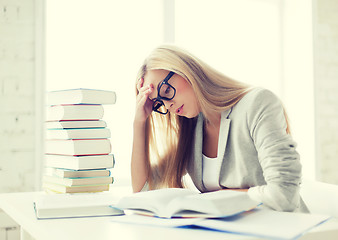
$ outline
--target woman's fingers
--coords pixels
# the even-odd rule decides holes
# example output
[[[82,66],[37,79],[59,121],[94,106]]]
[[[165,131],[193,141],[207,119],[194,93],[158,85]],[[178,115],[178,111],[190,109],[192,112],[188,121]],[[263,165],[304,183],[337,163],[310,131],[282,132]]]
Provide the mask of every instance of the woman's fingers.
[[[142,86],[143,86],[144,80],[145,79],[141,78],[137,81],[137,85],[136,85],[139,92]]]
[[[142,86],[139,90],[139,95],[138,93],[137,99],[139,99],[143,97],[143,95],[146,95],[148,97],[151,92],[153,91],[153,88],[152,83],[151,85],[143,87]]]

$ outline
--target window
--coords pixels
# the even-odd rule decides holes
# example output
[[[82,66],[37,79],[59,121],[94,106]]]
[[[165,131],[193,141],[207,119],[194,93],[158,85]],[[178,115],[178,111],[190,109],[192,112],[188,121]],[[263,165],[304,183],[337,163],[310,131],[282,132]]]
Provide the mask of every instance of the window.
[[[115,155],[117,164],[114,173],[116,177],[116,184],[128,182],[132,140],[132,126],[135,97],[134,85],[136,73],[144,58],[156,46],[166,41],[173,42],[187,49],[210,65],[232,78],[257,86],[268,88],[281,97],[291,118],[294,139],[299,143],[299,148],[306,171],[303,175],[312,178],[314,170],[314,131],[312,114],[314,109],[308,105],[304,113],[298,110],[313,100],[311,85],[311,59],[310,42],[311,36],[311,3],[297,4],[290,0],[283,1],[275,0],[161,0],[118,0],[46,0],[46,91],[81,87],[112,90],[117,92],[117,101],[115,105],[105,107],[106,111],[104,118],[112,132],[112,151]],[[298,90],[295,86],[311,86],[303,91],[305,98],[299,99]],[[301,68],[296,64],[302,62]],[[302,27],[302,34],[298,32]]]
[[[132,140],[132,126],[135,97],[135,79],[137,71],[147,54],[156,46],[163,42],[163,11],[162,2],[157,0],[148,0],[144,1],[130,0],[117,1],[105,0],[46,0],[46,91],[76,88],[90,88],[112,90],[117,93],[117,104],[104,106],[105,112],[104,119],[111,131],[112,152],[116,155],[116,168],[114,169],[115,183],[123,182],[129,178],[130,155]]]

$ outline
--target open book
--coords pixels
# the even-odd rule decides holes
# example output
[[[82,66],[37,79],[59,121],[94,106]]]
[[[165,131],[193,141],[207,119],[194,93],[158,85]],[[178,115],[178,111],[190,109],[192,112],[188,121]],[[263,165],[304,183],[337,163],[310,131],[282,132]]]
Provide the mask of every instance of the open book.
[[[169,227],[200,228],[206,230],[215,230],[232,234],[237,234],[243,236],[243,240],[248,238],[243,235],[250,236],[249,239],[264,239],[295,240],[312,229],[329,219],[329,216],[322,215],[288,212],[281,212],[275,211],[261,205],[251,211],[245,212],[232,217],[215,219],[199,218],[176,218],[172,219],[148,217],[134,214],[113,217],[112,221],[127,224],[135,224],[160,227]],[[314,231],[312,235],[308,235],[303,239],[334,239],[334,233],[320,237],[319,232]],[[228,235],[224,235],[224,239],[242,239],[242,237],[229,237]]]
[[[251,199],[246,192],[241,192],[228,190],[205,193],[198,193],[195,191],[187,189],[175,188],[169,188],[131,194],[121,199],[114,207],[124,210],[131,210],[138,213],[165,218],[178,217],[209,217],[211,218],[232,216],[242,212],[250,210],[261,204]]]

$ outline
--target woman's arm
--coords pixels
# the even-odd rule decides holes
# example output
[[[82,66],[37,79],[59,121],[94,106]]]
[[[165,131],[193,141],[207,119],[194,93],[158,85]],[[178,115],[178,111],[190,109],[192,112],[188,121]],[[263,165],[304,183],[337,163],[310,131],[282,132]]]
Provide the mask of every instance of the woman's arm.
[[[259,161],[262,168],[266,185],[258,186],[250,188],[248,193],[252,198],[262,202],[266,205],[278,211],[293,211],[299,206],[300,202],[299,187],[301,180],[301,166],[299,156],[296,150],[296,144],[290,135],[286,133],[286,121],[283,107],[279,99],[273,94],[266,89],[253,100],[247,115],[249,130],[257,151]]]
[[[146,133],[146,121],[150,114],[152,110],[152,102],[149,98],[149,94],[153,91],[153,86],[151,85],[143,87],[144,81],[142,77],[137,84],[138,94],[136,98],[136,106],[134,122],[133,127],[133,142],[131,164],[131,173],[132,187],[134,192],[138,192],[141,191],[148,179],[148,174],[146,154],[146,145],[145,141]]]
[[[148,170],[146,166],[145,143],[145,121],[144,123],[140,122],[134,122],[134,127],[133,125],[134,130],[133,137],[132,160],[131,158],[131,173],[132,187],[134,192],[138,192],[142,189],[146,182],[148,177]]]

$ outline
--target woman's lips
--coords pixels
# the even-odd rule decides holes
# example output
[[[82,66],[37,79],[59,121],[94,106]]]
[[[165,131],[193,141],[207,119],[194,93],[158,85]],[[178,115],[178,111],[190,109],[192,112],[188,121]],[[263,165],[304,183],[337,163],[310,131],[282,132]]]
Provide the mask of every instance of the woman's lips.
[[[184,104],[176,110],[177,115],[178,114],[182,113],[183,108]]]

